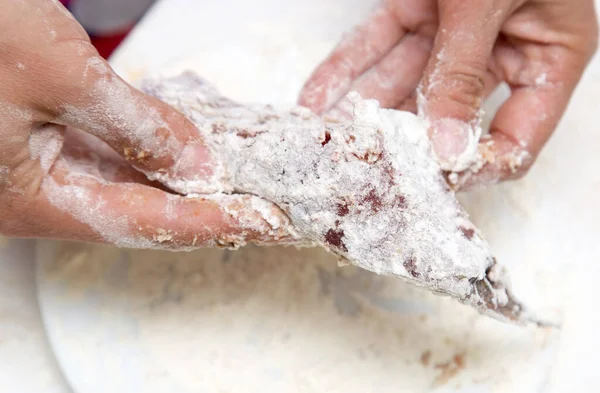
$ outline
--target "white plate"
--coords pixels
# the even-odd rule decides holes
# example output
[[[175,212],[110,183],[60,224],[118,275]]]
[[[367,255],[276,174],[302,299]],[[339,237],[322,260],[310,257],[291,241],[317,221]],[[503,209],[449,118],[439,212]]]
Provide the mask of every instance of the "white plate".
[[[451,300],[430,295],[393,279],[380,277],[352,268],[337,269],[333,259],[320,250],[270,249],[247,248],[237,252],[205,250],[187,254],[119,251],[111,247],[42,243],[39,256],[38,281],[40,303],[50,341],[67,378],[78,393],[113,392],[309,392],[531,392],[544,390],[558,344],[558,332],[509,326],[485,318]],[[283,3],[274,0],[201,2],[193,0],[161,1],[112,60],[117,70],[131,81],[143,74],[194,68],[234,98],[290,105],[305,77],[341,34],[364,15],[372,2],[355,0],[296,0]],[[597,196],[599,160],[593,146],[598,146],[598,132],[591,139],[585,127],[600,108],[589,99],[598,89],[584,87],[557,133],[527,179],[464,197],[468,209],[491,243],[499,259],[511,267],[516,289],[529,303],[552,314],[562,314],[564,286],[575,262],[582,263],[600,247],[588,240],[600,222],[589,208]],[[570,348],[584,348],[592,343],[579,344],[570,335]],[[600,72],[588,76],[588,83],[600,82]],[[594,282],[592,274],[577,281]]]
[[[82,393],[119,392],[171,393],[212,392],[298,392],[319,391],[353,393],[357,392],[533,392],[544,384],[553,356],[557,332],[506,325],[484,317],[450,299],[438,297],[404,284],[396,279],[377,276],[354,268],[338,268],[335,259],[319,250],[249,247],[238,252],[207,250],[186,254],[120,251],[110,247],[47,243],[40,248],[39,285],[41,304],[48,333],[58,359],[75,391]]]
[[[35,240],[9,239],[0,236],[0,390],[4,393],[68,393],[68,388],[59,370],[51,350],[47,342],[43,322],[39,311],[36,293],[35,270]]]

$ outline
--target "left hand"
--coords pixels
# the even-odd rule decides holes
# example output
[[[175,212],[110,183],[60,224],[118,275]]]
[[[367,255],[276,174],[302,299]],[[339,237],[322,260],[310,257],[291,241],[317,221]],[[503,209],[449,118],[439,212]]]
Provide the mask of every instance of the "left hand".
[[[247,242],[268,243],[293,240],[284,225],[273,227],[272,222],[288,222],[287,216],[273,205],[269,221],[264,218],[263,209],[254,207],[251,195],[185,197],[168,191],[158,183],[150,181],[144,174],[157,178],[175,190],[184,193],[187,184],[213,185],[215,161],[195,126],[178,111],[161,101],[134,88],[121,79],[99,55],[83,29],[57,0],[0,0],[0,102],[0,235],[30,238],[45,238],[106,243],[128,248],[159,248],[175,250],[217,245],[234,246]]]

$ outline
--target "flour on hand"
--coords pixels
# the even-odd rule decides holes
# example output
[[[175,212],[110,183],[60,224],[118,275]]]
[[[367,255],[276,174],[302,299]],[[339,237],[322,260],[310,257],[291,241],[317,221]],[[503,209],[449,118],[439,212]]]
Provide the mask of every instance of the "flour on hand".
[[[505,272],[492,255],[487,243],[472,223],[443,178],[440,167],[433,157],[425,125],[411,113],[381,109],[376,101],[363,99],[354,92],[347,96],[353,107],[353,117],[350,121],[326,122],[303,107],[280,113],[269,106],[242,105],[221,96],[214,88],[194,74],[188,72],[174,78],[146,81],[142,89],[177,108],[194,123],[219,163],[217,183],[206,189],[200,184],[186,184],[179,180],[161,179],[166,185],[179,192],[190,195],[212,195],[217,188],[221,194],[250,194],[275,204],[289,216],[295,232],[293,237],[302,239],[302,243],[322,246],[346,261],[375,273],[396,276],[440,294],[449,295],[499,319],[525,323],[532,319],[511,293]]]

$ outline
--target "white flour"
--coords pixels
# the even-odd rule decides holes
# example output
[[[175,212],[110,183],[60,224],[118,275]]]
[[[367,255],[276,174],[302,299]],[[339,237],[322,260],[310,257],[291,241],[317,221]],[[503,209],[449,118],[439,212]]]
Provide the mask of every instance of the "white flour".
[[[75,105],[63,105],[63,113],[58,121],[72,125],[77,125],[106,141],[111,143],[126,141],[128,145],[139,147],[141,150],[150,151],[157,157],[170,154],[174,151],[179,151],[183,148],[183,144],[177,141],[172,134],[167,134],[167,138],[159,138],[155,135],[159,129],[168,127],[159,112],[154,108],[150,107],[133,94],[130,87],[121,80],[110,75],[108,68],[100,57],[93,57],[88,60],[82,83],[92,85],[83,100]]]
[[[543,388],[552,359],[558,332],[513,327],[486,318],[450,299],[435,296],[391,278],[380,277],[354,268],[337,269],[335,258],[320,250],[247,247],[239,251],[205,250],[182,254],[137,251],[123,252],[108,247],[62,244],[57,254],[40,252],[49,259],[40,274],[40,291],[48,332],[61,361],[74,385],[85,393],[138,390],[150,393],[217,391],[256,393],[312,391],[402,393],[442,392],[529,393]],[[292,105],[300,88],[314,66],[336,42],[340,32],[363,18],[369,1],[292,1],[283,8],[278,1],[235,2],[236,14],[217,2],[205,5],[202,13],[182,13],[194,0],[172,0],[180,11],[169,13],[169,6],[157,9],[156,15],[182,22],[162,33],[172,38],[160,48],[165,60],[141,64],[144,50],[126,46],[118,60],[121,72],[132,79],[170,67],[173,75],[189,67],[214,82],[225,95],[246,102],[275,103],[284,108]],[[461,197],[476,224],[486,236],[499,260],[509,264],[516,292],[526,294],[527,301],[560,315],[562,311],[564,278],[579,248],[572,232],[588,208],[574,215],[579,186],[593,199],[592,186],[572,174],[584,166],[574,145],[589,135],[587,116],[571,116],[543,153],[527,178]],[[148,29],[149,53],[155,53],[161,40],[154,39],[157,29]],[[223,34],[217,46],[197,37],[209,36],[211,31]],[[176,50],[177,34],[194,38]],[[588,143],[586,157],[593,157],[594,143]],[[579,104],[598,107],[590,97]],[[589,168],[589,178],[597,172]]]
[[[287,112],[274,110],[268,106],[244,106],[221,96],[213,87],[189,71],[175,78],[147,81],[144,90],[173,105],[194,122],[220,165],[221,178],[215,178],[209,188],[190,189],[190,183],[179,189],[167,179],[165,183],[180,192],[212,193],[217,184],[219,190],[256,195],[274,203],[287,213],[302,239],[326,248],[359,266],[379,274],[395,275],[440,293],[446,293],[483,311],[495,311],[497,317],[522,321],[522,307],[512,296],[502,267],[496,264],[487,244],[470,221],[442,177],[440,168],[432,156],[426,129],[413,113],[381,110],[376,101],[364,100],[355,93],[347,95],[348,101],[353,107],[352,119],[338,123],[324,122],[303,108]]]
[[[236,252],[211,249],[181,254],[146,251],[119,251],[110,247],[69,244],[61,244],[55,254],[46,247],[39,252],[46,259],[40,274],[42,307],[51,341],[62,348],[71,348],[68,358],[58,358],[61,363],[78,367],[68,374],[83,393],[140,390],[150,393],[195,392],[206,389],[250,393],[323,391],[397,393],[454,392],[531,393],[532,387],[543,386],[552,358],[557,331],[514,327],[479,315],[472,309],[405,284],[394,278],[377,276],[353,267],[339,269],[334,257],[318,249],[268,248],[247,247]],[[555,171],[554,162],[542,159],[531,180],[465,197],[477,223],[485,230],[501,260],[511,263],[520,292],[527,289],[527,300],[560,314],[562,300],[560,260],[566,260],[566,253],[550,255],[537,245],[562,237],[538,213],[543,178],[540,173]],[[101,373],[96,372],[99,359],[103,359]]]
[[[45,174],[48,173],[52,165],[60,153],[63,145],[63,137],[59,126],[47,124],[31,132],[29,139],[29,148],[31,160],[39,160],[40,165]]]
[[[54,255],[48,248],[40,251],[49,257],[45,262],[43,293],[58,297],[64,310],[74,310],[86,303],[84,315],[45,309],[52,340],[60,336],[60,345],[78,349],[71,358],[86,380],[86,392],[100,392],[99,388],[122,392],[123,386],[152,393],[189,393],[203,390],[258,393],[323,391],[344,393],[355,392],[411,393],[460,391],[461,387],[478,386],[483,392],[506,393],[531,393],[522,386],[537,386],[544,377],[542,370],[548,365],[551,341],[556,331],[511,326],[481,316],[474,310],[387,277],[377,276],[353,267],[338,268],[334,257],[318,249],[269,248],[247,247],[242,252],[211,249],[183,254],[143,251],[119,252],[112,248],[100,246],[64,245]],[[103,375],[111,375],[110,380],[95,380],[92,368],[102,358]]]
[[[107,203],[103,198],[92,191],[84,185],[81,186],[72,184],[63,185],[59,184],[50,177],[47,177],[44,181],[42,187],[47,196],[50,203],[55,207],[70,214],[80,222],[87,224],[100,236],[106,241],[121,247],[138,248],[149,248],[157,246],[152,242],[143,237],[133,235],[131,229],[132,222],[126,215],[119,215],[109,212],[105,207]]]

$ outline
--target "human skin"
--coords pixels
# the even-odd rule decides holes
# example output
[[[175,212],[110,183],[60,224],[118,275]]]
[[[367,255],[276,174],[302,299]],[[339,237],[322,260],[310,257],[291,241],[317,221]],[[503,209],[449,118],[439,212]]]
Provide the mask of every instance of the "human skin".
[[[169,192],[159,184],[148,180],[146,175],[185,180],[201,180],[211,175],[211,156],[199,136],[198,130],[179,112],[155,98],[138,91],[118,77],[92,46],[84,30],[57,0],[0,0],[0,108],[0,233],[5,236],[47,238],[109,243],[130,247],[177,249],[205,245],[225,245],[249,241],[267,242],[285,239],[286,234],[271,229],[245,198],[217,202],[200,198],[188,198]],[[257,225],[243,225],[230,214],[232,210],[246,221],[253,220]],[[273,214],[286,218],[275,207]]]
[[[418,112],[428,124],[433,147],[444,170],[460,172],[454,180],[456,188],[466,189],[521,177],[527,172],[556,127],[585,68],[598,46],[598,28],[593,0],[384,0],[364,22],[347,35],[314,72],[302,90],[299,103],[321,113],[343,115],[346,107],[342,97],[352,89],[364,97],[378,99],[383,106]],[[500,108],[491,124],[490,135],[479,147],[485,158],[484,166],[476,172],[462,168],[457,159],[466,149],[468,137],[475,135],[480,121],[482,101],[502,82],[506,82],[511,90],[511,96]]]

